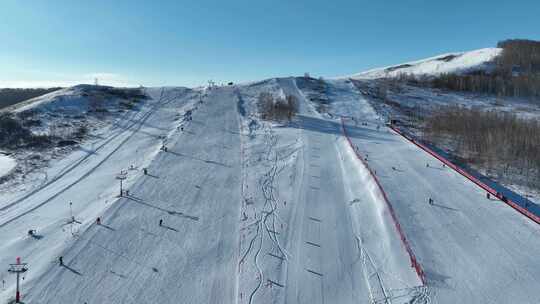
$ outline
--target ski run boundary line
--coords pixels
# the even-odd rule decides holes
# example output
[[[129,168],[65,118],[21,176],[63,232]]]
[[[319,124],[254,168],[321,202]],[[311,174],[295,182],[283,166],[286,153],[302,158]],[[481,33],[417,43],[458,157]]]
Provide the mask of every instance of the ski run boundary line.
[[[422,286],[426,286],[426,281],[424,272],[422,267],[415,256],[398,220],[394,210],[388,198],[386,193],[383,188],[378,179],[367,163],[362,156],[355,147],[347,133],[345,126],[344,118],[341,117],[342,130],[351,148],[354,152],[357,157],[368,171],[375,182],[379,190],[382,194],[384,200],[387,206],[392,219],[394,225],[396,229],[400,236],[401,241],[407,252],[409,256],[411,264],[411,267],[413,267],[422,283]]]
[[[406,134],[398,128],[390,124],[391,129],[401,136],[443,163],[471,181],[478,186],[489,193],[494,196],[533,221],[538,224],[540,224],[540,216],[536,215],[520,205],[501,194],[497,191],[470,174],[460,167],[444,157],[440,155],[410,135]]]

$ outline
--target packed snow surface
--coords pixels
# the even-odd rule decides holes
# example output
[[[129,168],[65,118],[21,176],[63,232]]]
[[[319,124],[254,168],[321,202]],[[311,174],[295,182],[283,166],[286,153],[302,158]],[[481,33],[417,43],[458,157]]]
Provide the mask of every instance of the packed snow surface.
[[[486,48],[477,50],[465,52],[449,53],[425,59],[387,67],[374,69],[349,76],[349,78],[358,79],[373,79],[389,77],[395,77],[401,74],[410,74],[418,76],[426,75],[429,76],[435,76],[444,73],[462,73],[490,69],[492,66],[492,61],[501,53],[502,49],[498,48]]]

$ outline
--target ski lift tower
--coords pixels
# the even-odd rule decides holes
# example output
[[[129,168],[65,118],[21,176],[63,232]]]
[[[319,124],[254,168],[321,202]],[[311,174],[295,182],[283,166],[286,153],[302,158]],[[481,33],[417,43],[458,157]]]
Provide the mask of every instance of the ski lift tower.
[[[127,171],[121,170],[121,171],[116,177],[116,179],[120,180],[120,197],[124,196],[123,195],[123,179],[124,181],[127,177]]]
[[[20,283],[19,284],[20,279],[20,274],[25,272],[28,270],[27,263],[21,263],[21,261],[20,257],[17,257],[16,262],[15,264],[10,264],[10,269],[9,267],[8,272],[13,273],[15,273],[17,278],[16,287],[16,296],[15,303],[20,303],[20,291],[19,289]]]

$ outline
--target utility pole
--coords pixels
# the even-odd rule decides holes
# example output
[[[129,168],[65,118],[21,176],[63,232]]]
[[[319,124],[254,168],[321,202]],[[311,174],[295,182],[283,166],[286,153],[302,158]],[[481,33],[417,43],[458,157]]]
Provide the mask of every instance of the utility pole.
[[[68,222],[70,225],[70,232],[73,236],[74,235],[73,228],[74,222],[75,224],[75,219],[73,213],[72,207],[72,203],[70,200],[69,204],[70,210],[70,218]]]
[[[20,284],[19,282],[20,278],[20,274],[25,272],[28,270],[27,263],[21,263],[21,261],[20,257],[16,257],[16,263],[14,264],[10,264],[10,269],[9,267],[8,272],[17,274],[16,275],[16,280],[17,278],[16,287],[16,298],[15,303],[20,303],[20,287],[19,289]]]
[[[124,181],[127,177],[127,171],[123,171],[123,169],[116,177],[116,179],[120,180],[120,197],[124,196],[123,195],[123,179]]]
[[[70,221],[73,222],[74,222],[74,218],[72,208],[72,203],[70,200],[69,204],[70,208]]]

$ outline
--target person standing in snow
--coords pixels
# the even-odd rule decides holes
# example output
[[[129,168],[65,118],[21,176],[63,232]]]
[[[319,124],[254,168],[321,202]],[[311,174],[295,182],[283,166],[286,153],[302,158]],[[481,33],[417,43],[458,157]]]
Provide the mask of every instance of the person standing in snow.
[[[101,220],[100,217],[97,217],[96,222],[97,225],[100,225],[101,224]]]
[[[431,205],[433,205],[433,199],[431,197],[428,199],[428,203]]]
[[[163,219],[160,219],[159,224],[160,228],[161,227],[163,223]]]
[[[63,262],[63,258],[61,255],[59,258],[59,266],[63,266],[64,265]]]

